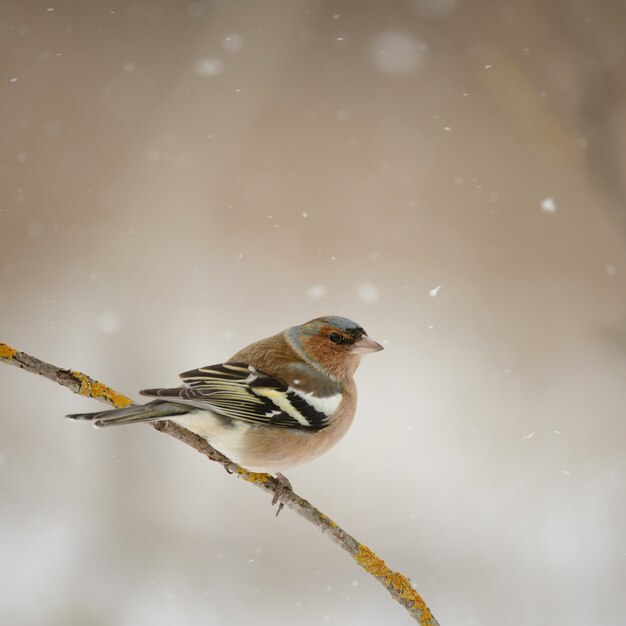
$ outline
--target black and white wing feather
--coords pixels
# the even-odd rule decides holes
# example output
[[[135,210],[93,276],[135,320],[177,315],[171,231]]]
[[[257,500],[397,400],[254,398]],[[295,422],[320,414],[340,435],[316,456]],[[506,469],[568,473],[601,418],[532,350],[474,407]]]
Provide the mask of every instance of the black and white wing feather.
[[[330,417],[341,401],[341,393],[327,398],[319,398],[290,387],[276,379],[244,363],[224,363],[188,371],[180,375],[184,385],[177,388],[144,390],[139,393],[147,396],[156,397],[202,410],[208,410],[223,417],[255,424],[272,425],[287,428],[311,430],[320,430],[328,425]]]

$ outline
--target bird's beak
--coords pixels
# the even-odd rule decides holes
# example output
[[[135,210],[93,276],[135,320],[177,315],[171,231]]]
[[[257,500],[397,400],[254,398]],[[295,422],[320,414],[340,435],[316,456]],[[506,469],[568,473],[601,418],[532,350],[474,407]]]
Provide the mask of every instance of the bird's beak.
[[[383,350],[383,346],[377,342],[373,340],[366,335],[364,335],[352,346],[351,354],[361,356]]]

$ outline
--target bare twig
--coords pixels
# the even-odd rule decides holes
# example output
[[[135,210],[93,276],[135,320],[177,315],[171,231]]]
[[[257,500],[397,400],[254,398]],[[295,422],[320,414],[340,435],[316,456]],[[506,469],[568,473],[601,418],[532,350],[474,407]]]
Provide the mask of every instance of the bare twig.
[[[394,599],[406,609],[413,618],[424,626],[440,626],[423,600],[405,576],[392,570],[370,549],[359,542],[309,502],[288,488],[280,493],[279,501],[302,517],[316,526],[345,551],[366,571],[373,576],[384,586]],[[0,342],[0,361],[39,375],[68,388],[75,393],[96,399],[118,408],[133,404],[130,399],[105,385],[80,372],[56,367]],[[233,467],[229,459],[209,445],[203,438],[167,420],[150,424],[156,429],[178,439],[229,470]],[[278,480],[269,474],[251,472],[237,465],[235,472],[244,480],[273,496]]]

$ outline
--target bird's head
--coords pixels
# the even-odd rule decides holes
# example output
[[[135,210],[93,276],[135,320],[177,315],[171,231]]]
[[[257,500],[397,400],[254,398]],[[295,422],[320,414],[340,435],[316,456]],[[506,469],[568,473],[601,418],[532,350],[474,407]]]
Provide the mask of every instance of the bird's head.
[[[314,319],[299,326],[292,327],[285,332],[288,341],[305,359],[330,374],[338,378],[348,378],[352,376],[362,356],[382,350],[382,345],[368,337],[364,329],[356,323],[346,318],[337,316],[327,316]]]

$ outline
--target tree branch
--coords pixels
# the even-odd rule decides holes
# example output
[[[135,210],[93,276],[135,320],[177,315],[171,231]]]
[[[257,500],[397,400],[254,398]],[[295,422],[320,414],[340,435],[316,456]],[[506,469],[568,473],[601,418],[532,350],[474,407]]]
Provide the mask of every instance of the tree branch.
[[[398,603],[406,609],[413,619],[425,626],[440,626],[423,600],[405,576],[392,570],[370,549],[359,542],[309,502],[291,490],[285,489],[280,494],[279,501],[318,528],[345,551],[367,572],[378,580]],[[105,385],[80,372],[56,367],[0,342],[0,361],[39,375],[68,388],[75,393],[96,399],[118,408],[133,404],[130,399]],[[208,444],[204,439],[168,420],[151,423],[155,429],[172,436],[229,470],[233,465],[230,460]],[[235,473],[247,482],[272,495],[277,487],[277,479],[268,474],[251,472],[237,465]]]

